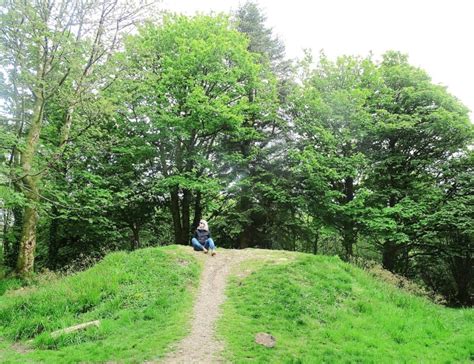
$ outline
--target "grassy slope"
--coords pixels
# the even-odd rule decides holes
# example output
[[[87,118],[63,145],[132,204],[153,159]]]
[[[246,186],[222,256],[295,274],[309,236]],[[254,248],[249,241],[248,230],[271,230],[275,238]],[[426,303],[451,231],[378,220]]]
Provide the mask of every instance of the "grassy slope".
[[[474,310],[448,310],[378,282],[364,272],[334,258],[292,253],[255,251],[256,260],[244,263],[230,283],[222,319],[218,325],[219,335],[227,341],[227,360],[236,363],[256,362],[261,363],[378,362],[427,362],[432,363],[467,362],[474,357]],[[191,311],[193,288],[197,283],[201,265],[179,246],[141,250],[130,254],[116,252],[88,271],[32,289],[18,290],[0,297],[0,363],[44,363],[102,362],[110,361],[133,363],[163,356],[170,344],[184,336]],[[99,318],[102,323],[101,328],[63,336],[55,340],[50,338],[50,331]],[[253,343],[257,332],[270,332],[277,340],[276,348],[268,349]],[[24,343],[32,337],[34,350],[24,353],[19,345],[12,347],[12,339]]]
[[[337,258],[288,253],[282,253],[282,256],[293,256],[295,260],[285,264],[274,259],[272,265],[260,260],[245,263],[231,282],[227,292],[228,299],[224,306],[224,314],[218,326],[219,336],[224,337],[227,344],[226,357],[232,363],[319,363],[323,362],[400,363],[406,362],[431,363],[468,362],[474,358],[474,310],[454,310],[434,305],[424,299],[407,294],[376,280],[361,270],[344,263]],[[257,332],[271,333],[276,339],[276,346],[271,349],[255,344],[254,337]],[[242,277],[241,272],[252,271],[250,275]]]
[[[22,363],[29,362],[59,363],[120,361],[131,362],[142,362],[146,359],[162,356],[171,343],[185,335],[192,306],[192,293],[198,282],[200,266],[195,259],[181,248],[173,247],[145,249],[130,253],[113,253],[91,269],[41,287],[17,291],[0,297],[0,362]],[[51,339],[50,334],[54,330],[97,319],[101,320],[101,326],[73,334],[64,335],[56,339]],[[10,343],[16,339],[23,343],[32,338],[34,350],[22,354],[18,344],[14,350]]]

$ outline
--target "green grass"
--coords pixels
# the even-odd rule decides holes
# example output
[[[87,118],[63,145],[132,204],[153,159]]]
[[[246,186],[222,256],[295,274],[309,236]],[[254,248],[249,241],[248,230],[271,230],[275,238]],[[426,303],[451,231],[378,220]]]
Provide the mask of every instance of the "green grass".
[[[254,250],[255,260],[243,262],[230,281],[221,319],[218,323],[218,336],[226,341],[225,360],[234,363],[467,363],[474,359],[474,309],[454,310],[435,305],[422,298],[411,295],[375,279],[365,272],[335,258],[285,252]],[[187,248],[173,246],[162,248],[149,248],[130,253],[113,253],[89,270],[61,279],[39,280],[39,285],[16,290],[22,283],[16,280],[0,280],[0,296],[0,363],[102,363],[107,362],[136,363],[162,358],[172,343],[186,335],[201,265]],[[51,339],[51,331],[98,319],[101,326]],[[268,348],[255,344],[254,339],[257,332],[268,332],[276,338],[276,347]]]
[[[227,292],[228,299],[224,305],[224,314],[218,325],[219,336],[226,340],[226,359],[233,363],[453,363],[470,362],[474,357],[474,310],[454,310],[435,305],[422,298],[413,296],[376,280],[363,271],[331,257],[313,256],[298,254],[295,260],[285,264],[265,263],[258,261],[244,263],[239,272],[253,271],[244,278],[240,273],[231,279]],[[276,339],[275,348],[267,348],[254,343],[254,337],[259,332],[271,333]],[[283,255],[293,256],[291,252]]]
[[[17,289],[23,286],[23,282],[19,279],[15,278],[9,278],[0,278],[0,296],[2,296],[6,291],[14,289]]]
[[[128,254],[124,252],[110,254],[103,261],[86,271],[36,287],[9,292],[0,297],[0,362],[15,363],[37,362],[53,363],[102,362],[108,361],[133,363],[163,356],[171,343],[182,338],[186,334],[192,307],[192,302],[201,267],[194,257],[180,247],[174,247],[142,249]],[[100,327],[63,335],[55,339],[51,338],[50,332],[92,320],[100,320]],[[32,349],[24,354],[18,344],[12,345],[14,341]]]

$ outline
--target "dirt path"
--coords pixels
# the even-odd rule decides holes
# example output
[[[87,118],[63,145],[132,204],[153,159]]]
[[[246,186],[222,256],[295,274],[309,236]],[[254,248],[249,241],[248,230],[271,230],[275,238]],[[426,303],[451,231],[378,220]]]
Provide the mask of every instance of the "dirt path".
[[[223,348],[223,344],[215,334],[215,325],[220,313],[220,306],[225,300],[225,288],[228,276],[233,267],[251,256],[251,252],[247,250],[219,250],[215,257],[208,256],[201,253],[195,253],[202,254],[205,261],[205,263],[193,313],[192,326],[190,334],[181,341],[177,343],[172,353],[161,362],[164,363],[184,363],[223,363],[221,356]]]

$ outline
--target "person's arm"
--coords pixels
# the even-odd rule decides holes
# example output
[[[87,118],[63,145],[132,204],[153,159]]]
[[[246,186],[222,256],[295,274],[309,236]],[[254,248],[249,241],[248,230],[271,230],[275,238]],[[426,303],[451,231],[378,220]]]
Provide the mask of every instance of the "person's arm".
[[[198,239],[197,230],[198,229],[196,229],[193,236],[194,238]]]

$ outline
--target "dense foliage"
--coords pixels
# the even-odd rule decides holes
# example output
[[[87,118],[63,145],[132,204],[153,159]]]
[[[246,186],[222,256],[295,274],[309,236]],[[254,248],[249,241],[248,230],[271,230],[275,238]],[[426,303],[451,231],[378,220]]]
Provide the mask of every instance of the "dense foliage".
[[[218,246],[241,248],[260,247],[337,255],[348,261],[372,260],[443,295],[450,305],[473,305],[473,143],[474,129],[465,107],[443,87],[433,84],[426,72],[409,64],[407,56],[391,50],[380,59],[343,56],[333,61],[322,54],[315,63],[309,54],[298,63],[285,59],[283,45],[265,25],[265,17],[254,3],[246,3],[232,16],[199,15],[192,17],[155,14],[155,21],[143,22],[139,11],[122,2],[103,0],[84,2],[70,0],[59,3],[2,1],[0,16],[1,83],[0,176],[1,258],[4,269],[25,276],[42,268],[58,269],[80,265],[109,251],[188,242],[200,218],[207,218]],[[134,35],[124,36],[124,24],[137,23]]]

